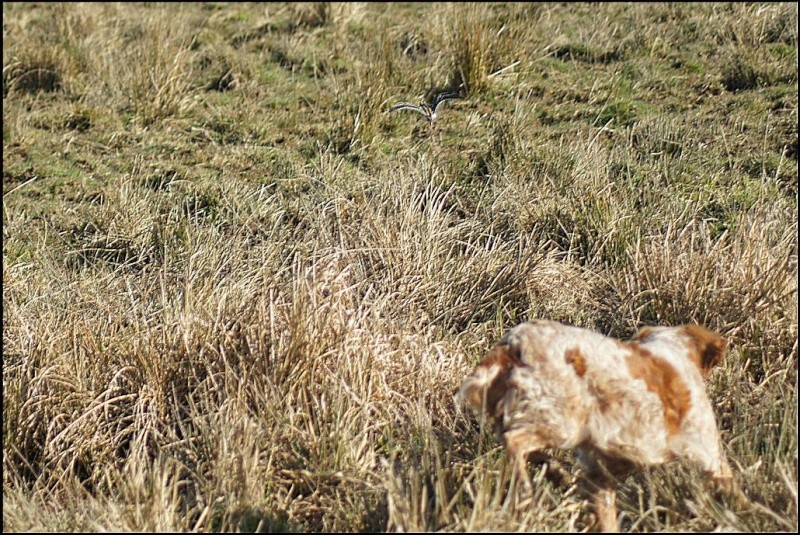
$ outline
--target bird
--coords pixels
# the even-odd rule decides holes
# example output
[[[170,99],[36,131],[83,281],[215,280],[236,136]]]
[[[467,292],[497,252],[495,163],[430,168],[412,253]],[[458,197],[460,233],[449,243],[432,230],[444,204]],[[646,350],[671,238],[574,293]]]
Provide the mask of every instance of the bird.
[[[419,105],[412,104],[407,102],[403,102],[396,104],[390,108],[390,112],[406,109],[415,111],[421,114],[431,125],[437,117],[437,111],[441,104],[446,100],[457,99],[461,98],[459,94],[455,93],[442,93],[437,95],[428,103],[422,103]]]

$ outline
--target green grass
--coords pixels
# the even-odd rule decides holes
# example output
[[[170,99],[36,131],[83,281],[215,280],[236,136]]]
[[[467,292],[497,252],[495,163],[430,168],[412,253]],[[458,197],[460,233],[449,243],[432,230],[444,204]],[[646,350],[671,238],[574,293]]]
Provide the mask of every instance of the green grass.
[[[757,505],[740,512],[713,498],[696,469],[677,462],[627,479],[618,492],[623,529],[635,531],[792,530],[797,529],[797,8],[795,4],[554,5],[550,4],[8,4],[3,5],[3,529],[9,531],[480,531],[573,531],[586,527],[580,497],[529,467],[536,488],[531,507],[517,507],[508,494],[510,471],[492,430],[452,404],[461,380],[507,328],[527,319],[546,317],[626,338],[642,326],[699,322],[729,338],[730,352],[707,386],[738,483]],[[446,103],[434,128],[410,113],[388,114],[391,104],[459,88],[465,98]],[[575,468],[572,452],[553,452],[565,468]]]

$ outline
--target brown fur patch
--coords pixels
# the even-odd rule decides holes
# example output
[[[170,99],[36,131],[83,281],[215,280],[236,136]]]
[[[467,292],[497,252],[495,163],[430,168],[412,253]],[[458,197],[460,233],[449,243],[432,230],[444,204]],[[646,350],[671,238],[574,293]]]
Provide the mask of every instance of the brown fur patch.
[[[688,325],[681,328],[684,334],[690,338],[692,343],[692,347],[690,347],[690,357],[700,370],[703,377],[707,377],[711,369],[722,361],[726,350],[727,342],[722,336],[706,329],[698,325]]]
[[[586,359],[577,346],[566,351],[565,356],[565,361],[572,366],[579,378],[582,377],[586,374]]]
[[[691,398],[689,389],[671,364],[658,358],[636,342],[629,345],[631,351],[626,360],[629,369],[633,377],[644,380],[649,391],[656,393],[659,397],[664,408],[664,418],[669,435],[678,433],[684,417],[691,405]]]
[[[494,417],[499,417],[498,403],[506,396],[508,388],[508,376],[512,368],[523,365],[515,356],[509,345],[502,344],[495,347],[487,358],[480,362],[476,367],[477,369],[482,367],[488,369],[494,366],[499,366],[501,369],[486,387],[484,392],[475,392],[470,394],[470,402],[479,407],[484,407],[489,414]],[[475,396],[480,396],[482,399],[474,399]]]
[[[651,327],[644,326],[633,336],[632,340],[639,340],[643,341],[650,337],[654,331]]]

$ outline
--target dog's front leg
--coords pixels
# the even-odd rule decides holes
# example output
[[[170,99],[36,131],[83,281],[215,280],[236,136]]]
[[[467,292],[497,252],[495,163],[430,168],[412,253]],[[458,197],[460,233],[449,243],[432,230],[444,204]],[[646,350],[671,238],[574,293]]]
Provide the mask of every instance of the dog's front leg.
[[[503,438],[509,459],[512,464],[512,477],[516,482],[516,487],[520,489],[519,497],[523,499],[530,497],[533,493],[533,486],[527,471],[527,461],[528,455],[541,449],[541,444],[535,435],[523,430],[517,430],[504,433]]]

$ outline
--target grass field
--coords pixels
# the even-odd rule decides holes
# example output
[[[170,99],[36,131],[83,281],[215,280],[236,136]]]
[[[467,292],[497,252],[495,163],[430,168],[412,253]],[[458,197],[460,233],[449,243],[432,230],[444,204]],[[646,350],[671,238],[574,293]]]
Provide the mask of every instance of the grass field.
[[[727,336],[731,350],[707,385],[737,481],[755,505],[740,512],[715,499],[698,470],[679,462],[628,478],[620,488],[621,525],[625,531],[797,530],[798,190],[798,4],[156,4],[3,4],[3,530],[370,531],[582,530],[587,526],[573,482],[551,483],[537,465],[528,466],[536,488],[529,507],[516,507],[508,495],[510,472],[492,430],[452,403],[459,383],[506,329],[529,318],[548,318],[627,338],[642,326],[698,322]],[[464,98],[445,103],[433,127],[411,111],[387,112],[394,102],[426,99],[438,91],[458,91]],[[564,466],[574,465],[571,452],[554,452]]]

